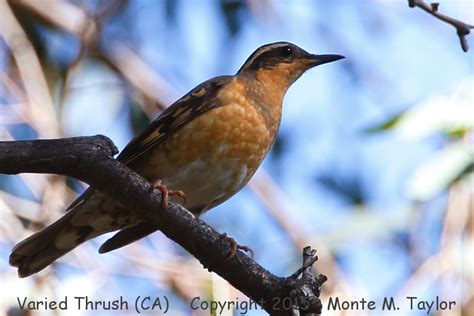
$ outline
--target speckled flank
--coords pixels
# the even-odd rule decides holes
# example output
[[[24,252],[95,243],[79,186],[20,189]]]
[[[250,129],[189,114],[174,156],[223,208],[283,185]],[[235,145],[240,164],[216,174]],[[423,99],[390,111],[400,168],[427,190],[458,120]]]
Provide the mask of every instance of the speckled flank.
[[[275,109],[273,126],[270,128],[268,120],[258,108],[264,105],[249,104],[247,94],[254,92],[246,90],[238,80],[234,79],[228,86],[219,93],[219,99],[227,105],[212,110],[203,114],[196,118],[170,137],[162,145],[149,152],[151,162],[142,170],[147,179],[161,179],[169,188],[183,190],[187,197],[186,207],[191,209],[204,207],[209,208],[223,202],[239,190],[247,183],[262,161],[273,143],[280,119],[281,104]],[[213,181],[205,181],[212,177]]]

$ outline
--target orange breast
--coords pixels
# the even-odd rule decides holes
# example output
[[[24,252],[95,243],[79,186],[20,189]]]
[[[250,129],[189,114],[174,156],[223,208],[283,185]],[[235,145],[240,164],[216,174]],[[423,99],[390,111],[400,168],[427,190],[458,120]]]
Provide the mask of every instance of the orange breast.
[[[146,166],[143,170],[142,175],[149,179],[161,179],[169,188],[184,191],[187,198],[186,207],[191,209],[204,207],[211,208],[223,202],[242,188],[249,180],[263,160],[274,141],[275,133],[267,125],[264,118],[254,105],[247,101],[244,89],[235,80],[233,89],[224,89],[220,92],[219,97],[225,105],[207,112],[199,116],[169,137],[147,155]]]

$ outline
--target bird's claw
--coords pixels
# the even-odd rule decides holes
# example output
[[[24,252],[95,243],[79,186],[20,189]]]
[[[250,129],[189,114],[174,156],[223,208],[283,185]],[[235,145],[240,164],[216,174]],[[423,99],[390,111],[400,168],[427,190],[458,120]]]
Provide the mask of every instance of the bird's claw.
[[[228,261],[234,257],[237,252],[237,250],[241,250],[250,253],[252,258],[254,255],[252,249],[247,246],[242,246],[237,243],[232,237],[228,237],[226,233],[224,233],[220,235],[219,239],[226,240],[229,244],[231,249],[229,253],[225,258],[225,262]]]
[[[157,180],[154,184],[153,187],[161,191],[162,195],[162,205],[163,209],[167,209],[169,202],[169,196],[173,196],[174,195],[179,197],[183,200],[183,204],[187,203],[186,202],[186,197],[184,192],[180,190],[170,190],[165,186],[167,185],[163,184],[161,180]]]

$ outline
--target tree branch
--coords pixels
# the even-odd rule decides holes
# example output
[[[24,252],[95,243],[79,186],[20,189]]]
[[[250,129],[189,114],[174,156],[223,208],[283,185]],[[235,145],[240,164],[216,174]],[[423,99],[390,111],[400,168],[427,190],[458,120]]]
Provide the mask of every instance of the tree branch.
[[[179,244],[194,256],[208,269],[217,273],[272,315],[290,315],[295,308],[304,313],[321,313],[321,303],[319,299],[320,287],[325,280],[324,276],[313,278],[305,277],[298,279],[298,275],[284,278],[273,275],[240,251],[231,260],[225,260],[230,250],[229,244],[221,238],[219,233],[178,204],[170,202],[167,210],[161,207],[161,192],[133,171],[112,157],[118,150],[109,138],[99,135],[91,137],[83,137],[46,140],[0,142],[0,173],[8,174],[29,173],[50,173],[70,176],[79,179],[112,196],[121,202],[131,207],[139,214],[156,225],[165,235]],[[307,271],[316,259],[313,252],[304,256],[303,271]],[[289,301],[294,303],[290,306],[284,303]]]
[[[463,51],[467,52],[469,48],[467,43],[466,36],[470,33],[470,29],[474,29],[474,26],[470,25],[458,20],[443,14],[438,11],[439,3],[433,3],[429,4],[421,0],[408,0],[409,7],[413,8],[418,7],[422,9],[432,15],[444,22],[451,25],[456,28],[457,34],[459,38]]]

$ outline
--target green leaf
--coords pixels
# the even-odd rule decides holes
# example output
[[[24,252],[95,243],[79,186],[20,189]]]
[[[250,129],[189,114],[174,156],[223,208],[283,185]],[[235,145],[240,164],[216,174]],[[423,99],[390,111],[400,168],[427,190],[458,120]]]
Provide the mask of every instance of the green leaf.
[[[373,134],[388,130],[393,129],[403,116],[405,112],[403,112],[398,114],[383,122],[374,125],[374,126],[364,129],[363,132],[369,134]]]
[[[409,196],[416,200],[423,201],[429,200],[447,189],[454,183],[466,177],[473,172],[474,156],[472,149],[466,142],[460,140],[447,146],[439,152],[430,160],[419,167],[408,182],[407,187]]]
[[[447,93],[436,95],[414,106],[410,109],[392,117],[388,120],[371,127],[364,130],[365,133],[375,133],[387,130],[393,130],[397,135],[406,140],[418,140],[437,133],[442,133],[454,138],[461,138],[470,130],[474,129],[474,77],[470,77],[458,83]]]
[[[394,129],[395,133],[405,140],[418,140],[437,133],[443,133],[453,136],[457,134],[461,136],[465,134],[467,130],[472,130],[474,126],[474,78],[470,78],[457,83],[450,93],[442,95],[435,96],[419,104],[405,113],[397,123]]]

